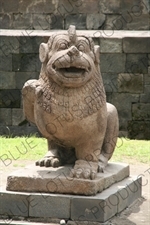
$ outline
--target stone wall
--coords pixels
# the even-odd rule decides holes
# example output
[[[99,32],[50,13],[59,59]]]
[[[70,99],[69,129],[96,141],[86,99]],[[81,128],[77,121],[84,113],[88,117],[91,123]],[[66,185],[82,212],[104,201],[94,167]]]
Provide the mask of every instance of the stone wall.
[[[118,109],[120,124],[120,134],[121,136],[125,135],[131,138],[146,139],[150,139],[150,40],[148,31],[116,31],[112,33],[112,31],[103,32],[95,31],[81,31],[84,33],[94,38],[95,43],[100,45],[100,57],[101,71],[107,95],[107,101],[114,104]],[[22,108],[21,90],[23,85],[26,80],[31,79],[38,78],[41,64],[38,55],[39,44],[44,41],[45,43],[52,32],[42,31],[28,31],[2,30],[0,37],[0,135],[18,135],[34,133],[38,130],[26,121],[23,115]]]
[[[86,29],[93,30],[91,29],[108,30],[150,30],[150,19],[149,15],[150,7],[150,0],[31,0],[0,0],[0,29],[33,29],[38,30],[63,29],[67,29],[70,24],[75,24],[78,29]]]

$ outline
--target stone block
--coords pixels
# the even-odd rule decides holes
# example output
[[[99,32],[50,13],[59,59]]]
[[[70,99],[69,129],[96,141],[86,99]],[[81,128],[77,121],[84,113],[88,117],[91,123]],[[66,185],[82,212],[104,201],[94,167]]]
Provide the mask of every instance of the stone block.
[[[122,39],[118,39],[108,38],[106,39],[100,39],[100,52],[103,53],[122,53]]]
[[[0,54],[5,55],[3,56],[8,56],[10,54],[15,53],[19,53],[19,42],[17,38],[18,37],[10,36],[0,36]]]
[[[128,165],[120,163],[109,163],[105,169],[105,173],[98,173],[95,180],[70,178],[70,173],[72,168],[71,166],[65,167],[64,166],[57,168],[41,168],[39,173],[38,167],[32,165],[21,170],[22,171],[17,171],[12,174],[8,177],[7,184],[7,190],[18,191],[30,191],[50,193],[55,193],[88,195],[94,195],[98,192],[102,192],[105,189],[112,185],[112,184],[129,176],[129,169]],[[22,175],[20,178],[20,173]]]
[[[117,79],[118,76],[117,73],[102,73],[103,82],[104,84],[105,90],[107,93],[118,92]]]
[[[0,71],[12,71],[12,54],[10,54],[6,55],[6,51],[5,54],[1,52],[0,55]]]
[[[11,29],[11,15],[10,14],[0,13],[0,29]]]
[[[133,102],[132,107],[132,116],[133,120],[150,120],[150,103],[136,103],[134,104]]]
[[[18,108],[20,107],[21,99],[21,94],[20,90],[9,89],[7,90],[0,90],[0,108]]]
[[[132,1],[128,0],[122,0],[121,3],[122,12],[123,11],[133,12],[131,13],[135,12],[133,13],[140,12],[141,12],[142,8],[141,3],[143,1],[136,0]]]
[[[19,39],[20,46],[19,47],[19,52],[22,53],[39,53],[39,47],[42,41],[43,41],[42,38],[43,37],[32,36],[31,37],[29,33],[29,36],[21,36]]]
[[[88,14],[86,20],[86,25],[87,29],[91,30],[95,30],[100,29],[100,28],[103,24],[105,21],[106,16],[103,14],[96,13],[94,14]]]
[[[29,202],[28,200],[29,196],[25,194],[9,192],[0,192],[0,201],[1,205],[0,210],[0,215],[7,216],[17,216],[28,217]]]
[[[128,122],[128,137],[132,139],[136,139],[143,140],[143,139],[145,140],[149,140],[150,134],[150,122],[148,121],[139,121],[131,120],[129,121]]]
[[[150,66],[148,66],[148,73],[150,76]]]
[[[121,188],[118,189],[118,201],[117,210],[119,214],[123,210],[130,205],[137,199],[141,196],[142,188],[142,181],[141,177],[130,177],[127,182],[127,180],[122,181],[122,185]],[[117,186],[118,188],[118,185]]]
[[[10,125],[12,124],[12,120],[11,109],[1,108],[0,109],[0,126],[5,125],[3,126],[7,125],[5,126]]]
[[[89,12],[92,13],[98,13],[99,11],[99,1],[97,0],[89,0],[87,1],[77,0],[73,2],[72,2],[68,0],[61,0],[63,1],[59,1],[57,9],[57,13],[62,16],[64,16],[66,14],[74,14],[83,13],[88,14]],[[70,24],[72,24],[71,22]]]
[[[40,14],[42,13],[38,14],[40,13],[34,13],[33,16],[33,28],[39,30],[50,30],[51,18],[49,14],[44,14],[46,13]]]
[[[9,216],[9,218],[13,218],[13,216],[18,213],[18,207],[23,213],[19,215],[21,216],[28,217],[29,220],[35,219],[36,216],[36,222],[40,221],[47,222],[51,218],[56,218],[55,221],[58,221],[58,219],[66,219],[68,225],[81,225],[86,224],[93,225],[93,224],[97,225],[101,223],[105,222],[117,213],[126,208],[141,196],[141,177],[131,176],[119,182],[112,185],[112,186],[100,193],[95,196],[64,195],[57,194],[53,194],[35,193],[31,192],[27,193],[15,192],[10,192],[2,190],[0,193],[3,197],[4,206],[7,205],[6,211],[5,215]],[[0,209],[0,212],[4,215],[4,209]],[[12,211],[8,210],[11,206]],[[26,215],[26,211],[28,211],[28,215]],[[2,199],[0,195],[0,200]],[[14,214],[11,213],[15,211]],[[24,204],[23,206],[22,201]]]
[[[121,73],[125,72],[125,64],[126,56],[125,54],[117,53],[107,54],[109,53],[102,53],[100,56],[100,60],[101,72],[104,73]]]
[[[102,1],[99,1],[99,8],[100,12],[107,14],[120,14],[121,12],[120,0],[106,0],[108,1],[104,0],[100,0]]]
[[[122,92],[135,93],[143,93],[144,88],[143,79],[143,75],[141,74],[134,74],[122,73],[124,74],[119,74],[118,77],[118,92]]]
[[[139,16],[135,16],[135,15],[131,13],[130,17],[132,18],[130,23],[129,21],[126,26],[128,30],[149,30],[149,14],[140,14]]]
[[[20,12],[18,11],[19,7],[19,0],[11,0],[7,1],[5,0],[1,0],[3,11],[7,13],[13,13]]]
[[[17,126],[21,124],[25,119],[25,117],[22,109],[17,109],[13,108],[12,111],[12,126]]]
[[[25,14],[21,13],[13,13],[12,22],[12,28],[15,29],[22,29],[31,30],[32,28],[32,14],[28,13],[23,13]]]
[[[55,218],[62,218],[66,219],[70,217],[70,199],[68,196],[62,195],[52,195],[40,193],[38,195],[38,193],[36,194],[31,194],[30,198],[30,202],[32,202],[32,206],[30,203],[29,208],[29,217],[42,217],[46,218],[50,217]]]
[[[149,95],[150,85],[145,85],[144,88],[144,93],[140,95],[140,102],[143,103],[150,103],[150,96]]]
[[[147,54],[127,54],[126,63],[126,72],[130,74],[133,73],[138,73],[145,74],[143,73],[147,74],[148,72],[148,59]]]
[[[15,73],[13,72],[0,71],[0,89],[15,89],[16,84],[15,83]]]
[[[106,21],[103,27],[104,30],[111,30],[113,31],[112,34],[114,33],[114,30],[125,30],[127,29],[127,25],[126,21],[122,18],[122,15],[111,15],[107,14]]]
[[[13,54],[12,61],[13,61],[12,64],[12,70],[16,72],[30,72],[28,71],[35,72],[40,72],[41,64],[40,60],[39,59],[39,55],[35,53],[36,54],[32,53],[27,54],[23,53],[25,54],[21,53],[23,54]]]
[[[64,29],[64,19],[61,15],[57,14],[59,15],[55,14],[51,14],[50,27],[50,29]]]
[[[15,72],[15,76],[16,86],[17,89],[22,89],[23,86],[26,81],[30,79],[38,79],[39,77],[39,72]]]
[[[126,53],[150,53],[150,38],[139,37],[133,38],[135,37],[126,37],[124,38],[123,39],[123,51]]]
[[[0,125],[0,135],[5,135],[7,137],[25,136],[28,136],[29,134],[31,135],[35,135],[39,137],[41,137],[41,136],[36,126],[29,126],[29,124],[28,122],[26,126],[21,125],[23,126],[9,126],[9,127],[5,125]]]
[[[70,15],[72,14],[68,15],[67,14],[65,21],[65,29],[68,29],[70,25],[71,24],[76,26],[76,29],[80,30],[85,29],[86,29],[86,14],[76,14]]]
[[[117,109],[119,116],[119,120],[120,130],[127,130],[127,121],[132,119],[132,117],[131,110],[128,109],[131,109],[132,103],[132,102],[136,102],[135,103],[139,101],[139,94],[120,93],[113,93],[111,94],[110,103],[111,103],[115,105]],[[122,102],[124,104],[119,104]]]
[[[130,177],[116,184],[115,184],[101,193],[96,195],[97,196],[87,198],[85,197],[78,196],[72,198],[71,207],[71,218],[72,220],[81,221],[91,221],[104,222],[111,218],[115,214],[120,212],[127,207],[132,203],[138,198],[141,196],[141,178],[134,177]]]
[[[147,89],[149,84],[150,86],[150,73],[146,74],[144,74],[144,78],[145,88],[144,92],[148,92],[147,91],[146,87]]]

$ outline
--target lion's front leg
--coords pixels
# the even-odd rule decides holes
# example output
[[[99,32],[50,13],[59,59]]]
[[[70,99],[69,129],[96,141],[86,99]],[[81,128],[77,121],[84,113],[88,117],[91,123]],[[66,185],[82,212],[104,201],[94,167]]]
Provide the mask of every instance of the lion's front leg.
[[[86,144],[81,145],[76,148],[76,155],[77,159],[74,166],[73,170],[72,170],[70,175],[73,177],[85,179],[95,179],[97,175],[99,167],[99,159],[101,151],[101,148],[103,140],[102,139],[98,141],[95,140],[91,138],[91,141],[86,141]]]
[[[91,180],[95,179],[98,171],[98,162],[95,162],[83,160],[76,160],[74,168],[71,172],[70,176],[73,177],[78,178],[89,179],[93,179]]]

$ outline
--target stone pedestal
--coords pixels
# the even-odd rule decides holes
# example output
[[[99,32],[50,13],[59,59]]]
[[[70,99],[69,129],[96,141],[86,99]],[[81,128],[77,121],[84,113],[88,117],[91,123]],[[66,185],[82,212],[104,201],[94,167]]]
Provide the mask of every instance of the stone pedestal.
[[[8,178],[7,187],[7,192],[4,187],[0,192],[0,201],[1,205],[0,210],[0,218],[6,216],[13,219],[22,217],[26,220],[28,219],[34,221],[42,221],[47,222],[57,218],[59,220],[63,219],[73,221],[77,221],[76,224],[80,224],[80,221],[90,221],[103,223],[108,220],[116,214],[121,212],[138,198],[141,197],[141,189],[142,181],[141,177],[129,176],[129,165],[118,163],[109,163],[109,164],[106,170],[103,174],[99,173],[97,179],[93,181],[78,179],[70,179],[66,176],[69,173],[70,167],[65,168],[63,167],[55,169],[30,166],[12,173]],[[89,196],[82,195],[83,191]],[[66,194],[67,191],[73,194]],[[96,192],[102,192],[97,194]]]
[[[7,190],[12,191],[38,192],[49,193],[69,194],[88,195],[94,195],[101,192],[113,184],[118,182],[129,176],[129,165],[122,163],[109,163],[104,172],[105,173],[98,173],[96,179],[93,180],[72,178],[69,176],[71,172],[72,166],[67,166],[56,168],[49,167],[49,168],[42,167],[38,167],[34,165],[29,166],[25,168],[12,173],[7,180]]]

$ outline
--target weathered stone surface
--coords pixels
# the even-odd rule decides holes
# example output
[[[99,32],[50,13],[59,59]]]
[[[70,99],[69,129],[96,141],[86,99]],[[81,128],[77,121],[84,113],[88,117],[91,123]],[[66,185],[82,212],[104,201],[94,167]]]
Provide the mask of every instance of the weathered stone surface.
[[[23,110],[21,109],[14,109],[16,108],[12,109],[12,126],[17,126],[21,124],[25,119],[25,117],[23,113]]]
[[[130,74],[133,73],[139,73],[143,74],[146,73],[147,75],[148,71],[148,59],[147,54],[127,54],[126,65],[126,72]]]
[[[64,27],[64,21],[62,16],[58,14],[52,14],[51,16],[50,25],[50,29],[63,29]]]
[[[0,205],[1,203],[0,211],[0,215],[9,216],[17,216],[28,217],[29,200],[30,196],[23,193],[24,194],[18,193],[8,192],[4,191],[0,191]]]
[[[0,91],[0,108],[18,108],[20,107],[21,99],[21,94],[20,90],[10,89],[7,90],[3,89],[1,90]]]
[[[83,13],[87,13],[88,15],[89,11],[91,13],[98,13],[99,11],[99,1],[97,0],[91,0],[85,1],[77,0],[73,2],[67,0],[63,0],[58,3],[58,5],[57,10],[58,14],[62,15],[67,14],[72,14]]]
[[[0,89],[15,89],[16,84],[15,83],[15,74],[14,72],[0,71]]]
[[[7,56],[5,51],[5,55],[2,51],[0,54],[0,71],[12,71],[12,55],[11,54],[7,54]]]
[[[44,14],[46,13],[41,14],[37,13],[34,13],[33,16],[33,28],[39,30],[50,30],[51,18],[49,14]]]
[[[14,13],[12,19],[12,28],[15,29],[24,29],[28,30],[32,29],[32,14],[28,13],[22,14],[24,13]]]
[[[5,215],[12,217],[18,214],[26,218],[31,219],[37,216],[36,221],[41,221],[45,222],[49,221],[50,217],[55,215],[59,219],[65,218],[70,220],[67,224],[71,225],[75,225],[79,224],[82,225],[87,224],[91,225],[93,224],[97,225],[101,222],[106,222],[109,218],[127,207],[137,199],[141,196],[141,177],[132,176],[113,185],[101,193],[94,196],[65,195],[56,194],[32,193],[9,192],[2,189],[0,198],[6,207]],[[0,210],[0,214],[4,215],[4,210]],[[22,211],[22,213],[19,212]],[[54,220],[57,221],[57,219]]]
[[[99,8],[100,12],[107,14],[119,14],[121,13],[120,0],[106,0],[108,1],[104,0],[100,0],[102,1],[99,1]]]
[[[71,200],[70,196],[62,195],[52,195],[41,193],[39,194],[31,194],[30,198],[30,202],[33,203],[29,205],[29,217],[36,217],[36,218],[40,217],[49,218],[47,217],[57,218],[61,218],[68,219],[70,216],[70,208]]]
[[[88,198],[84,197],[74,197],[72,198],[71,209],[71,219],[78,221],[92,221],[105,222],[122,209],[122,210],[128,206],[135,200],[139,197],[141,196],[141,178],[132,177],[124,180],[123,181],[113,185],[113,186],[99,194],[93,197]],[[138,184],[138,189],[137,186],[137,182]]]
[[[144,88],[144,93],[140,95],[140,102],[143,103],[150,103],[150,94],[149,89],[150,91],[150,85],[145,85]]]
[[[125,54],[117,53],[107,54],[109,53],[102,53],[100,57],[101,72],[104,73],[118,73],[125,72],[125,64],[126,56]]]
[[[149,15],[147,14],[140,14],[139,16],[135,16],[135,15],[131,13],[130,16],[130,20],[131,22],[126,23],[126,26],[128,30],[149,30]]]
[[[41,62],[40,62],[38,54],[34,53],[36,54],[31,53],[27,54],[23,53],[25,54],[21,53],[23,54],[13,54],[12,59],[13,62],[11,63],[13,64],[12,67],[12,71],[19,72],[19,71],[22,72],[27,72],[31,71],[32,72],[36,72],[40,71]]]
[[[68,29],[70,25],[71,24],[75,25],[78,30],[85,29],[86,29],[86,14],[74,14],[72,15],[68,15],[66,16],[65,25],[65,29]]]
[[[18,11],[19,5],[19,0],[10,0],[9,2],[4,0],[1,0],[2,8],[4,12],[11,13],[15,13],[20,11]]]
[[[11,125],[12,123],[11,113],[11,109],[1,108],[0,109],[0,123],[1,127],[3,125]]]
[[[30,79],[37,79],[39,75],[39,73],[37,72],[15,72],[15,77],[16,89],[21,89],[26,81]]]
[[[0,54],[4,55],[5,56],[9,56],[9,54],[15,53],[19,53],[19,43],[20,45],[18,37],[10,36],[0,36]]]
[[[133,120],[150,120],[150,103],[136,103],[134,104],[133,102],[132,107],[132,116]]]
[[[121,5],[122,11],[126,11],[134,13],[141,13],[141,9],[142,10],[144,5],[144,1],[142,1],[134,0],[134,2],[129,0],[122,0],[121,3]]]
[[[100,14],[98,13],[96,14],[88,14],[86,20],[86,25],[87,29],[92,30],[100,29],[100,28],[103,24],[105,21],[106,16],[104,14]]]
[[[128,124],[128,134],[129,138],[133,139],[137,139],[141,140],[139,139],[149,140],[150,134],[150,122],[145,120],[141,121],[132,120],[134,121],[129,121]]]
[[[106,20],[105,24],[103,28],[105,30],[110,30],[114,31],[115,30],[126,30],[127,28],[127,24],[123,18],[122,19],[122,15],[110,15],[108,14],[106,18]]]
[[[25,36],[19,37],[19,53],[38,53],[39,51],[39,46],[43,38],[41,37],[37,37],[33,36],[33,37],[29,34],[32,34],[32,31],[29,32],[31,33],[27,32],[28,34],[28,36]]]
[[[131,74],[125,73],[123,74],[119,74],[118,77],[118,92],[136,93],[143,93],[144,89],[142,88],[144,88],[143,81],[144,83],[143,76],[142,74]]]
[[[101,48],[100,46],[100,52],[103,53],[122,53],[122,39],[116,39],[110,38],[112,39],[106,38],[108,39],[102,39],[101,38],[100,43]]]
[[[35,135],[39,137],[41,137],[41,135],[38,130],[36,126],[30,126],[29,123],[28,124],[26,120],[26,122],[27,124],[25,126],[21,125],[23,126],[10,126],[9,124],[9,127],[3,124],[4,125],[0,125],[0,135],[5,135],[7,137],[25,136],[28,136],[29,134],[31,135]],[[9,162],[10,164],[10,161]],[[7,164],[6,165],[7,167]]]
[[[102,76],[105,89],[106,93],[118,92],[118,88],[117,81],[118,76],[117,73],[102,73]],[[109,100],[108,101],[109,103]]]
[[[127,38],[123,38],[123,51],[126,53],[150,53],[150,38],[144,38],[138,37],[140,38],[136,37],[137,38],[129,37],[125,37]]]
[[[118,110],[120,125],[120,130],[127,130],[127,121],[132,119],[132,115],[130,110],[129,109],[131,108],[132,104],[132,102],[139,102],[139,95],[137,94],[121,93],[112,93],[110,99],[109,99],[111,103],[115,105]],[[119,104],[122,102],[124,104]]]
[[[72,167],[49,168],[40,168],[40,170],[36,167],[32,165],[26,168],[15,172],[8,177],[7,186],[7,190],[16,191],[28,191],[52,193],[61,193],[89,195],[94,195],[98,192],[102,192],[102,191],[110,186],[114,183],[124,179],[129,176],[129,169],[128,165],[119,163],[109,163],[106,168],[104,173],[98,173],[97,177],[94,181],[90,180],[78,179],[69,177],[70,172]]]
[[[11,15],[2,13],[0,13],[0,29],[10,29],[11,27]]]

